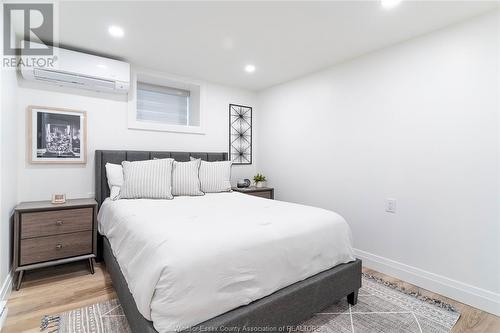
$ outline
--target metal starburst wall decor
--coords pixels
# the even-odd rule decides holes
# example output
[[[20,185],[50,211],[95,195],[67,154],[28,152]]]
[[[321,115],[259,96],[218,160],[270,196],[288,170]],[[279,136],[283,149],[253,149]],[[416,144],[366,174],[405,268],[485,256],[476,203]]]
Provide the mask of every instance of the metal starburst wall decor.
[[[252,164],[252,108],[247,106],[238,105],[234,104],[230,104],[229,107],[230,118],[229,123],[230,128],[229,131],[229,159],[235,164],[243,165],[246,164]]]

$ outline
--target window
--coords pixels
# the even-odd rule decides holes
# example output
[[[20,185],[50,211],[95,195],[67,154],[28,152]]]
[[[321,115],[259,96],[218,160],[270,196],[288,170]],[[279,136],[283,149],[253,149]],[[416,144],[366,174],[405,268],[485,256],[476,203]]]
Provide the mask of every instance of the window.
[[[167,131],[202,134],[200,105],[201,97],[201,85],[193,83],[169,79],[161,77],[137,73],[133,80],[133,86],[129,103],[129,128],[160,131]]]
[[[167,124],[189,126],[189,109],[190,91],[138,82],[137,85],[137,108],[136,119],[139,121],[149,121]]]

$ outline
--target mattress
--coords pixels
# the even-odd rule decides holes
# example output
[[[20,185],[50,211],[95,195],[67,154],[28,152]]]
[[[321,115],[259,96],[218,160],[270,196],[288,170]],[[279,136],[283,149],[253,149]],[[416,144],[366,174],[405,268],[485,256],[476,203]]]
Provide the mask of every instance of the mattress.
[[[158,332],[168,332],[186,329],[221,314],[266,296],[280,289],[342,263],[354,261],[350,228],[341,216],[333,212],[318,208],[261,198],[235,192],[208,194],[196,197],[177,197],[173,200],[105,200],[98,214],[99,232],[106,236],[140,312],[147,319],[151,321]]]

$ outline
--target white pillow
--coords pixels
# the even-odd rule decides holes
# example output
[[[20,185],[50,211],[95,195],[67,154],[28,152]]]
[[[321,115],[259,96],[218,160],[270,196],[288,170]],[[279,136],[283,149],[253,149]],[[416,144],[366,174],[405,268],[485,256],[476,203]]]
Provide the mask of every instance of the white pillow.
[[[172,169],[172,194],[175,196],[195,196],[204,195],[200,188],[199,171],[201,159],[195,159],[188,162],[180,162],[174,161]]]
[[[124,181],[120,193],[120,198],[125,199],[137,199],[141,198],[156,199],[173,199],[172,192],[172,167],[173,159],[169,158],[165,159],[160,159],[130,162],[126,160],[122,162]]]
[[[201,191],[208,193],[227,192],[231,191],[231,185],[230,181],[231,173],[231,169],[232,161],[222,161],[208,162],[201,160],[201,163],[199,171],[199,176],[201,187]],[[190,160],[195,160],[192,156]]]
[[[116,200],[120,198],[120,190],[123,184],[123,169],[121,165],[109,163],[105,164],[107,180],[110,191],[110,197],[112,200]]]

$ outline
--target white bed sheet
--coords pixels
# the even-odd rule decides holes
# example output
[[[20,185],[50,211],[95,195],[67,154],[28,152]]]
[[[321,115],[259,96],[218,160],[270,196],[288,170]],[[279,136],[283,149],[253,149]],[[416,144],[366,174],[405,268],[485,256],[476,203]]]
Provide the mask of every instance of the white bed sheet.
[[[282,288],[337,265],[354,260],[350,228],[341,216],[333,212],[313,207],[260,198],[240,193],[233,192],[208,194],[200,197],[177,197],[173,200],[106,200],[101,207],[98,218],[100,232],[106,235],[141,314],[153,323],[156,330],[164,332],[187,328],[268,295]]]

